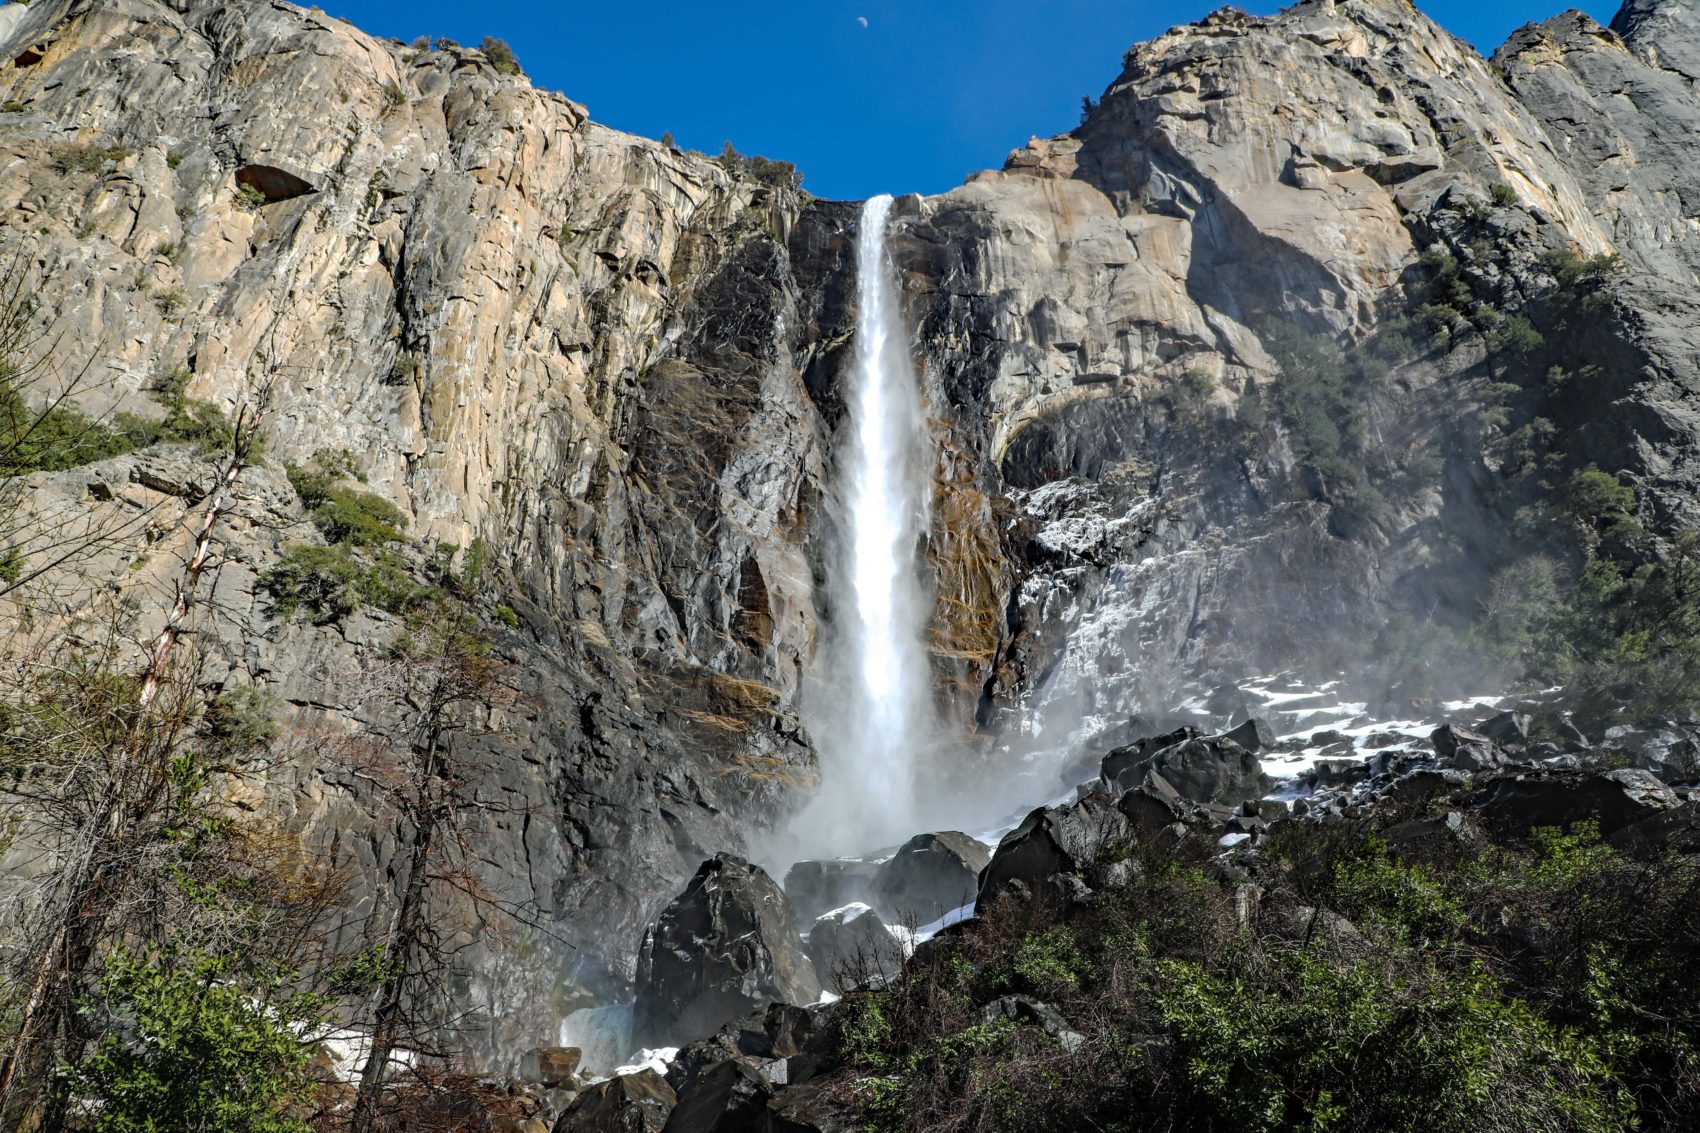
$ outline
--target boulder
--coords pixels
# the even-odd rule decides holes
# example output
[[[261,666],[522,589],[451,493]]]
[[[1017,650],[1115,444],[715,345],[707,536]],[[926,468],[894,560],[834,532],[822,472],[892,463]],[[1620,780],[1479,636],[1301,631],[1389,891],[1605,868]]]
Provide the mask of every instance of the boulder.
[[[1116,786],[1119,795],[1140,785],[1153,771],[1163,777],[1183,797],[1196,803],[1229,803],[1266,793],[1273,783],[1263,772],[1257,755],[1227,737],[1200,737],[1190,729],[1183,729],[1178,741],[1154,748],[1155,741],[1144,741],[1110,753],[1103,763],[1103,778]]]
[[[1222,738],[1232,741],[1249,752],[1257,753],[1275,748],[1279,741],[1272,728],[1261,718],[1250,718],[1225,733]]]
[[[789,868],[782,887],[796,912],[798,930],[804,930],[823,914],[853,902],[871,902],[874,892],[874,881],[881,867],[877,864],[856,859],[801,860]]]
[[[707,1068],[681,1093],[665,1124],[663,1133],[759,1133],[763,1129],[765,1112],[773,1093],[773,1083],[742,1060],[726,1059]]]
[[[1476,725],[1474,731],[1501,747],[1521,748],[1527,746],[1530,716],[1506,710]]]
[[[1446,723],[1435,729],[1431,736],[1431,741],[1438,755],[1445,760],[1451,760],[1460,748],[1467,745],[1488,748],[1492,746],[1492,741],[1486,736],[1474,731]]]
[[[977,840],[959,831],[919,834],[901,846],[894,856],[881,865],[873,886],[882,913],[900,923],[926,924],[974,900],[979,874],[990,861],[990,852]]]
[[[1269,937],[1307,947],[1321,943],[1344,955],[1370,953],[1375,947],[1349,919],[1331,910],[1305,905],[1275,907],[1261,914],[1261,930]]]
[[[1131,841],[1132,829],[1124,814],[1104,795],[1091,795],[1071,805],[1033,810],[1017,828],[1005,835],[980,877],[977,904],[982,909],[1007,890],[1019,884],[1034,896],[1048,891],[1052,876],[1080,874],[1094,866],[1115,843]]]
[[[1138,739],[1131,744],[1111,751],[1101,760],[1100,773],[1105,782],[1114,785],[1120,793],[1137,785],[1142,777],[1133,772],[1143,766],[1159,751],[1203,735],[1197,728],[1187,726],[1158,736]]]
[[[853,1133],[862,1128],[855,1116],[841,1111],[831,1083],[823,1080],[787,1089],[770,1104],[763,1133]]]
[[[1675,809],[1681,802],[1673,792],[1647,771],[1632,768],[1603,772],[1546,769],[1495,778],[1480,791],[1477,802],[1487,822],[1503,831],[1522,834],[1539,827],[1568,827],[1580,821],[1593,821],[1605,836]]]
[[[552,1088],[573,1083],[583,1055],[579,1048],[553,1046],[534,1048],[521,1056],[518,1077],[522,1082]]]
[[[579,1093],[570,1109],[557,1120],[552,1133],[661,1133],[676,1102],[675,1093],[664,1077],[650,1068],[635,1073],[615,1077],[589,1087]]]
[[[667,1068],[666,1078],[681,1100],[692,1094],[699,1079],[714,1067],[731,1059],[741,1064],[762,1081],[775,1086],[809,1079],[821,1060],[827,1041],[810,1009],[784,1004],[776,1004],[720,1028],[714,1035],[688,1045],[676,1055]]]
[[[822,916],[811,928],[806,948],[822,986],[831,989],[843,978],[851,986],[894,976],[900,971],[904,957],[902,947],[877,912],[865,904],[854,903]],[[967,899],[972,900],[972,888]]]
[[[784,893],[762,870],[738,857],[722,853],[702,864],[684,892],[665,908],[657,922],[645,933],[639,952],[635,984],[634,1037],[642,1046],[673,1045],[715,1031],[720,1026],[774,1002],[809,1003],[818,998],[822,988],[796,930],[794,911]]]

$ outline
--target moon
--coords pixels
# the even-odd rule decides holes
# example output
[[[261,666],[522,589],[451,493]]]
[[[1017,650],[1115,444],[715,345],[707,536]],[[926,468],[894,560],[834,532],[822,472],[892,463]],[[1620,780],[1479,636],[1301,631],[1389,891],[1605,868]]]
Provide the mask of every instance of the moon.
[[[866,28],[870,25],[866,16],[857,16],[856,21],[860,27]]]

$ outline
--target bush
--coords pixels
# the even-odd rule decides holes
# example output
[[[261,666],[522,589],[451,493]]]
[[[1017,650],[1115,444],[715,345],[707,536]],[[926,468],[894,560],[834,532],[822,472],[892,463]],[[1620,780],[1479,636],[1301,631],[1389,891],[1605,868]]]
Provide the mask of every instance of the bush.
[[[485,36],[481,42],[480,49],[498,73],[511,76],[521,75],[522,71],[517,59],[511,48],[503,39]]]
[[[308,509],[315,524],[331,544],[365,547],[404,541],[407,518],[394,504],[372,493],[337,484],[337,474],[320,469],[308,470],[292,465],[285,469],[289,479],[304,507]]]
[[[771,159],[759,155],[749,156],[740,153],[729,140],[714,162],[734,177],[748,177],[765,185],[783,189],[800,190],[803,183],[803,175],[797,171],[793,163]]]
[[[75,145],[59,150],[54,159],[55,168],[62,173],[102,173],[110,166],[116,165],[131,156],[132,151],[121,145],[103,147]]]
[[[0,476],[21,475],[39,471],[59,471],[123,454],[136,447],[132,438],[86,416],[68,401],[33,410],[9,376],[0,371]]]
[[[310,1048],[295,1033],[318,1022],[319,1002],[308,996],[283,993],[280,979],[246,980],[229,959],[191,950],[134,953],[120,950],[108,959],[94,1007],[113,1021],[111,1031],[69,1074],[69,1091],[92,1115],[90,1127],[96,1133],[199,1133],[208,1129],[234,1133],[308,1133],[309,1126],[290,1111],[307,1099],[311,1084],[307,1072]]]
[[[262,576],[260,585],[272,596],[274,612],[287,620],[303,609],[309,612],[316,624],[327,624],[341,621],[358,608],[360,599],[356,586],[361,570],[345,547],[324,547],[296,544],[287,548],[281,561]]]

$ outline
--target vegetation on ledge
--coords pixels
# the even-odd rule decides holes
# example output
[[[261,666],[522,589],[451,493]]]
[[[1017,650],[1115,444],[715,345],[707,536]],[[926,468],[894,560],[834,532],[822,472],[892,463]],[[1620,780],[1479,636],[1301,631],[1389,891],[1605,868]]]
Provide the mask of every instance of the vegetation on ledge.
[[[1588,826],[1495,844],[1458,836],[1409,837],[1410,827],[1289,823],[1254,854],[1223,862],[1203,838],[1175,851],[1113,849],[1092,867],[1093,901],[1060,912],[1040,901],[1002,900],[959,931],[924,947],[890,987],[852,992],[838,1014],[836,1090],[874,1131],[1054,1130],[1363,1133],[1457,1129],[1492,1132],[1692,1129],[1700,1118],[1700,1006],[1690,991],[1700,974],[1700,864],[1680,858],[1633,861],[1604,844]],[[997,1004],[1013,994],[1056,1010],[1047,1025],[1012,1025]]]

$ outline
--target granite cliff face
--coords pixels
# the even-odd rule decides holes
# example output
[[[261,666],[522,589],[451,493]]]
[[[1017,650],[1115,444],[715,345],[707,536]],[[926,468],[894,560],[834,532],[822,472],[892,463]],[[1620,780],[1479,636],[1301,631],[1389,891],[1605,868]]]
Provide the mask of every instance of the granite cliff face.
[[[471,964],[467,1000],[502,1007],[487,1047],[529,1046],[573,1004],[621,994],[646,924],[707,856],[744,850],[784,815],[815,772],[797,701],[823,611],[815,587],[832,535],[823,497],[853,315],[853,206],[816,201],[589,121],[583,107],[496,70],[477,50],[409,48],[284,3],[37,2],[0,8],[0,220],[13,271],[28,273],[42,343],[91,373],[86,407],[155,413],[160,376],[188,371],[187,394],[233,409],[268,388],[268,464],[251,477],[218,582],[218,623],[202,632],[211,680],[252,680],[279,692],[305,726],[336,729],[365,712],[344,678],[380,651],[396,620],[368,609],[326,626],[278,617],[256,582],[288,542],[318,539],[281,467],[345,449],[365,486],[403,509],[418,565],[438,542],[485,549],[484,586],[517,617],[494,630],[524,689],[477,755],[490,796],[512,804],[475,841],[485,881],[506,899],[542,910],[559,932]],[[1170,712],[1175,692],[1283,668],[1329,673],[1376,653],[1378,632],[1398,613],[1468,618],[1492,574],[1520,551],[1505,533],[1538,491],[1514,477],[1513,433],[1539,416],[1542,446],[1571,468],[1598,462],[1636,484],[1661,532],[1700,525],[1700,335],[1691,309],[1700,245],[1692,140],[1700,110],[1700,12],[1690,0],[1630,3],[1608,30],[1573,12],[1517,34],[1490,62],[1398,0],[1313,0],[1267,20],[1227,11],[1138,47],[1079,130],[1030,145],[948,195],[900,200],[893,234],[940,453],[927,561],[940,599],[933,646],[938,700],[962,726],[964,761],[1045,751],[1047,768],[1115,745],[1133,717]],[[167,446],[33,479],[25,506],[48,522],[123,523],[54,616],[74,619],[112,591],[135,597],[144,632],[208,467],[192,450]],[[397,839],[344,768],[306,756],[275,774],[261,798],[353,870],[352,914],[374,907]],[[1364,470],[1343,482],[1280,409],[1295,368],[1295,340],[1394,344],[1348,375],[1365,436],[1347,456]],[[1623,260],[1588,319],[1564,318],[1554,251]],[[1440,276],[1469,294],[1413,329],[1398,322],[1433,297]],[[1512,357],[1501,329],[1512,316],[1542,330],[1545,342]],[[1535,381],[1560,361],[1584,376],[1553,395]]]

